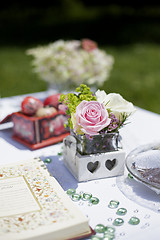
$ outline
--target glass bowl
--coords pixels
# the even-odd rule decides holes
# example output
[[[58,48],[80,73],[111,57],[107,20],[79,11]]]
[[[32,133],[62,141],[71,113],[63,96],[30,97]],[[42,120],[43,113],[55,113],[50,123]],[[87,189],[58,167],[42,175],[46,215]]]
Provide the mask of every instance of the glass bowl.
[[[156,192],[158,194],[160,194],[160,143],[152,143],[154,144],[143,145],[131,151],[126,158],[126,162],[125,163],[128,170],[136,180],[145,185]]]

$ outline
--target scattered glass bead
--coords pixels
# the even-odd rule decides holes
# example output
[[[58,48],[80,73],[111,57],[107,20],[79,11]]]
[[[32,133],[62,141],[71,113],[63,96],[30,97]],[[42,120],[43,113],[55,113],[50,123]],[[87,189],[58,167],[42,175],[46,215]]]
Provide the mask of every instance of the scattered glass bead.
[[[114,233],[115,232],[115,228],[110,226],[106,226],[106,230],[105,233]]]
[[[114,233],[106,233],[108,232],[104,233],[104,235],[103,239],[106,240],[113,240],[115,237]]]
[[[150,224],[149,223],[145,223],[142,227],[141,225],[141,229],[144,229],[150,226]]]
[[[43,161],[46,163],[51,163],[52,161],[52,159],[51,158],[47,158]]]
[[[109,237],[111,236],[107,236],[102,239],[104,240],[113,240],[115,238]]]
[[[66,193],[69,195],[71,195],[77,192],[76,191],[76,190],[72,188],[71,188],[69,189],[68,189]]]
[[[128,222],[128,223],[132,225],[136,225],[140,223],[140,219],[136,217],[131,217]]]
[[[125,232],[122,232],[118,235],[122,236],[125,236]]]
[[[118,207],[119,203],[119,201],[113,200],[112,199],[109,203],[108,207],[114,209]]]
[[[79,201],[81,199],[81,195],[80,195],[76,193],[74,193],[74,195],[73,193],[71,197],[73,201]]]
[[[92,197],[89,199],[89,203],[93,204],[94,205],[98,204],[99,203],[99,199],[96,197]]]
[[[80,201],[78,204],[79,206],[83,206],[84,204],[84,203]]]
[[[129,172],[128,174],[128,178],[133,179],[133,177]]]
[[[91,237],[91,240],[99,240],[104,239],[98,236],[95,235]]]
[[[145,223],[146,228],[147,227],[151,225],[149,223]]]
[[[118,226],[119,226],[123,225],[124,221],[122,218],[117,218],[113,221],[113,225]]]
[[[134,213],[138,213],[139,211],[140,210],[136,209],[135,208]]]
[[[84,195],[82,194],[85,192],[81,191],[79,193],[80,195]]]
[[[89,208],[91,205],[92,207],[92,203],[88,203]]]
[[[96,181],[93,183],[98,184],[99,184],[99,181]]]
[[[91,199],[92,195],[93,194],[87,193],[83,193],[82,196],[82,200],[86,201],[90,199]]]
[[[121,216],[126,214],[127,213],[127,209],[123,208],[119,208],[116,213],[117,215],[121,215]]]
[[[63,155],[63,152],[58,152],[58,155],[61,156]]]
[[[94,229],[96,233],[104,233],[106,229],[106,227],[102,224],[98,224],[94,227],[96,228]]]

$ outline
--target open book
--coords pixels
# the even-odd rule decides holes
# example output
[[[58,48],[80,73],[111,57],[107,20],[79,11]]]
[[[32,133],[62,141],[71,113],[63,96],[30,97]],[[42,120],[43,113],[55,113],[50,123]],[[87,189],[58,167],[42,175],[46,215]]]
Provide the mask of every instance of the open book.
[[[91,235],[92,231],[88,224],[88,220],[79,209],[66,194],[54,177],[50,176],[48,171],[42,160],[35,158],[34,159],[23,161],[17,164],[0,166],[0,240],[7,240],[29,239],[36,240],[55,240],[76,239]]]

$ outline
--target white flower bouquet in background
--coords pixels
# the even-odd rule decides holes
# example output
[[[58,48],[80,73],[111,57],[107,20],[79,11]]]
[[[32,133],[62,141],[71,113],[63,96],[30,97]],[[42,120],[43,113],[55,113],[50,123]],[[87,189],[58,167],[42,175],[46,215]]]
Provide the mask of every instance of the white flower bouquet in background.
[[[80,40],[73,40],[69,41],[59,40],[54,42],[47,45],[34,48],[27,50],[27,54],[33,56],[34,58],[32,63],[35,71],[43,81],[44,80],[49,83],[54,84],[60,84],[64,87],[65,83],[72,86],[76,86],[82,83],[92,86],[102,86],[103,84],[108,78],[113,65],[114,60],[112,56],[107,54],[104,50],[100,50],[95,42],[91,40],[87,39]]]

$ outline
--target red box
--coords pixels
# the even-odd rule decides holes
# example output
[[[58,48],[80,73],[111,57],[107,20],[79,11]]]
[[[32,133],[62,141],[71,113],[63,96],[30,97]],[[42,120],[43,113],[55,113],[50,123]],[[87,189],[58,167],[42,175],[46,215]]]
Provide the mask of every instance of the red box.
[[[67,120],[67,117],[63,111],[59,111],[57,112],[52,115],[44,117],[32,117],[25,115],[24,114],[20,112],[16,112],[12,114],[11,118],[13,123],[13,138],[23,144],[32,149],[36,149],[50,145],[60,142],[68,135],[69,135],[69,129],[64,128],[64,124]]]

